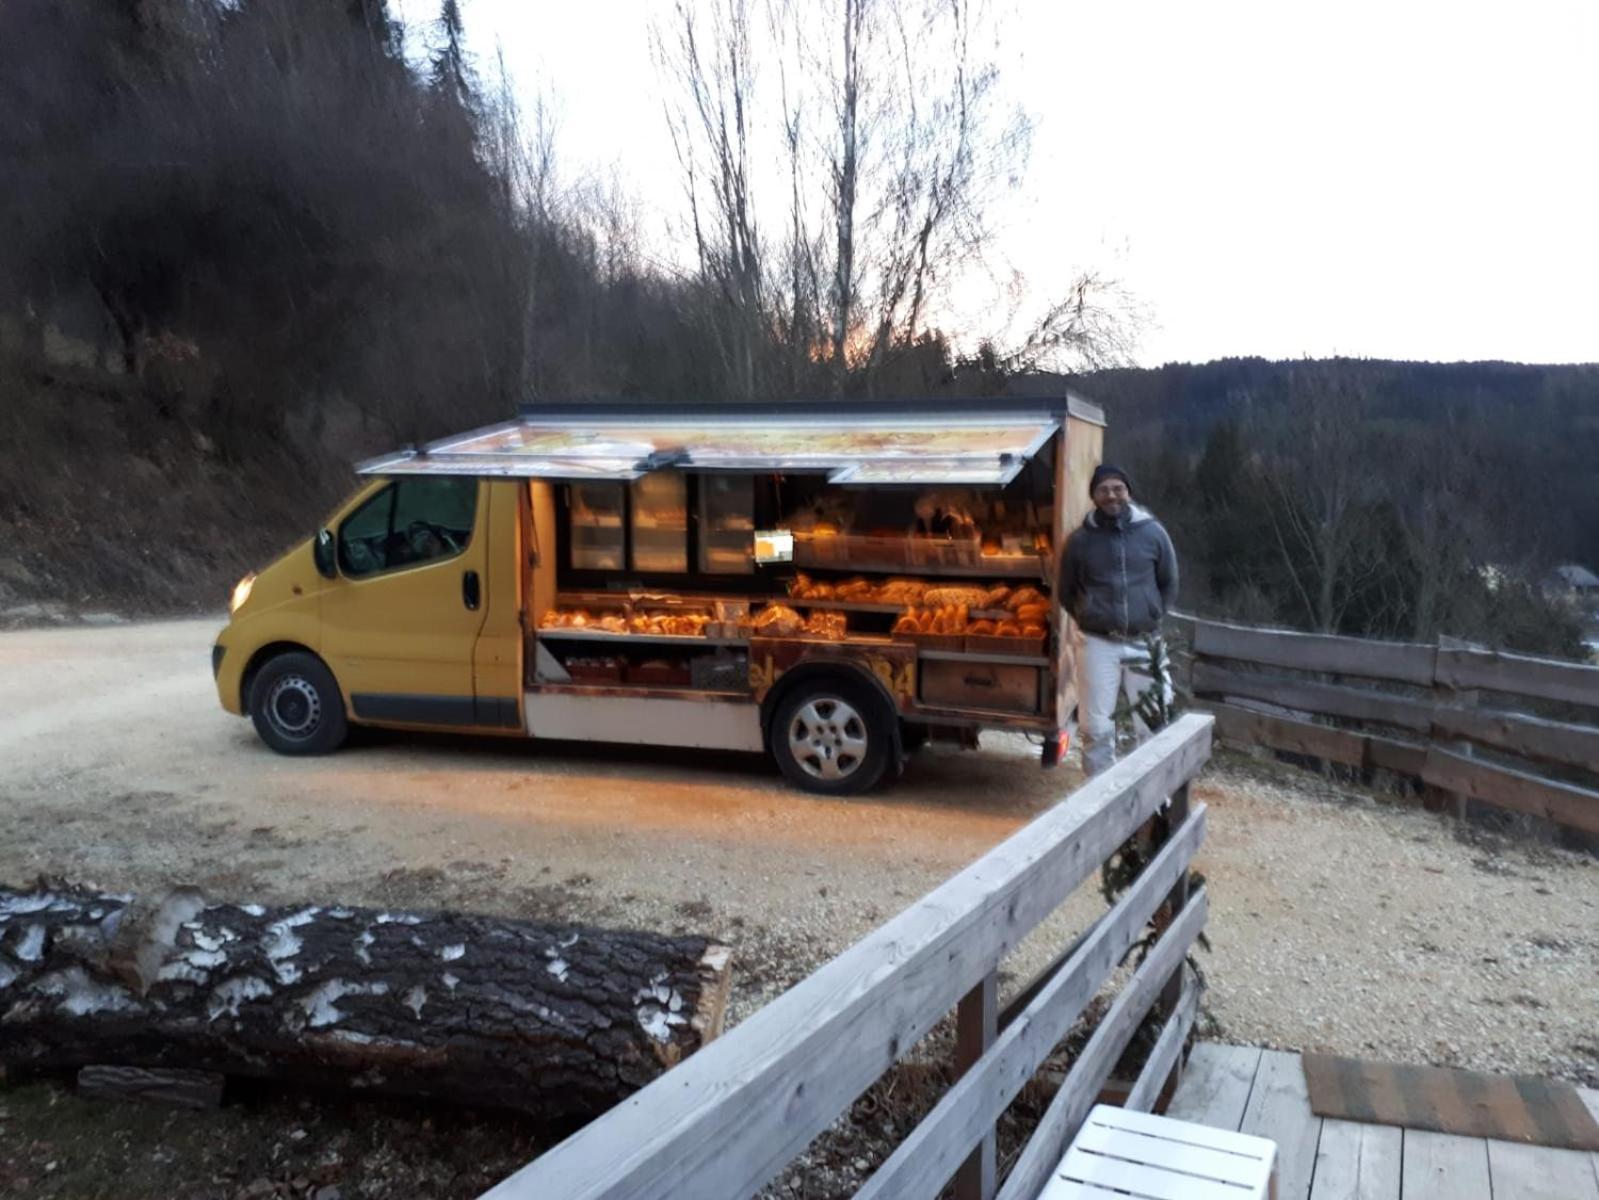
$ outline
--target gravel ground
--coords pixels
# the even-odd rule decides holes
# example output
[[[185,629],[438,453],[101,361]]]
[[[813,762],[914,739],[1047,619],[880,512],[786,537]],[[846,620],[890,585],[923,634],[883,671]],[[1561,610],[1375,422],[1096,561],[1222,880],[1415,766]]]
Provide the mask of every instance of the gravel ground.
[[[757,759],[468,739],[371,736],[326,760],[284,760],[260,748],[247,724],[218,710],[206,666],[214,620],[0,633],[0,880],[18,883],[45,871],[138,891],[190,880],[225,898],[473,908],[516,915],[713,934],[736,947],[732,1020],[736,1022],[1066,795],[1079,779],[1074,769],[1044,774],[1025,740],[987,736],[979,754],[921,754],[896,789],[848,803],[793,793]],[[1274,764],[1218,755],[1194,791],[1211,809],[1210,838],[1197,864],[1212,888],[1207,1035],[1272,1046],[1551,1075],[1599,1086],[1599,863],[1585,856],[1509,840]],[[232,1195],[229,1182],[190,1192],[183,1145],[149,1191],[116,1190],[115,1109],[83,1106],[95,1119],[60,1120],[81,1102],[53,1092],[37,1129],[86,1127],[105,1177],[37,1195]],[[391,1167],[394,1159],[432,1163],[434,1140],[401,1135],[346,1164],[345,1186],[362,1195],[453,1194]],[[1090,884],[1006,963],[1013,987],[1104,905]],[[0,1193],[8,1176],[44,1181],[42,1154],[70,1163],[70,1152],[4,1150],[10,1101],[0,1109]],[[831,1165],[797,1195],[841,1195],[855,1162],[851,1150],[821,1147]],[[235,1136],[256,1143],[270,1107],[242,1115]],[[399,1130],[425,1118],[385,1109]],[[321,1118],[337,1138],[342,1118],[330,1109]],[[525,1157],[525,1137],[505,1137]]]

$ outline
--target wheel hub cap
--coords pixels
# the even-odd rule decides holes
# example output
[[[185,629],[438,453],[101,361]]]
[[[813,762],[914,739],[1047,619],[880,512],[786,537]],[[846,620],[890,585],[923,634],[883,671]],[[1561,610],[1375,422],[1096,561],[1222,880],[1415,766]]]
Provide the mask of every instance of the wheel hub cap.
[[[794,759],[808,775],[822,780],[834,782],[847,778],[860,768],[868,750],[868,737],[864,720],[850,704],[835,697],[818,697],[801,708],[795,715],[788,732],[788,745]]]

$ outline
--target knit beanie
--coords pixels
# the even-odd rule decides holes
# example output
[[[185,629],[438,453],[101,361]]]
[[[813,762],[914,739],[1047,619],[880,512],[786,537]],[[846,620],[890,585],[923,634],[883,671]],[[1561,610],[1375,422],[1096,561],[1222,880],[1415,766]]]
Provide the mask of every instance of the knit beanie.
[[[1103,463],[1095,468],[1090,481],[1088,490],[1091,498],[1098,485],[1108,478],[1118,478],[1125,484],[1130,495],[1134,490],[1129,477],[1125,471],[1118,467],[1107,463]]]

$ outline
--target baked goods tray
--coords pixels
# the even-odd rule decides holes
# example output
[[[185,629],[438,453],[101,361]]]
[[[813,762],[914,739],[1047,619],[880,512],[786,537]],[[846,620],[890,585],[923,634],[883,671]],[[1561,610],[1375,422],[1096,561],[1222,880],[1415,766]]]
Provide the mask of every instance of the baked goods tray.
[[[728,645],[745,645],[748,639],[742,638],[710,637],[699,635],[674,635],[646,634],[598,630],[588,627],[554,627],[538,629],[537,635],[540,639],[606,641],[626,644]]]
[[[795,566],[884,571],[911,571],[932,575],[973,577],[977,576],[1041,578],[1044,571],[1042,556],[1037,553],[982,555],[979,542],[924,538],[841,534],[820,536],[795,533],[793,559]]]
[[[913,604],[903,602],[888,604],[883,603],[827,599],[807,599],[791,597],[781,597],[774,601],[795,608],[825,609],[902,615],[910,607],[921,607],[920,602]],[[1006,609],[974,609],[969,609],[968,616],[973,620],[981,619],[1004,620],[1012,619],[1014,614]]]

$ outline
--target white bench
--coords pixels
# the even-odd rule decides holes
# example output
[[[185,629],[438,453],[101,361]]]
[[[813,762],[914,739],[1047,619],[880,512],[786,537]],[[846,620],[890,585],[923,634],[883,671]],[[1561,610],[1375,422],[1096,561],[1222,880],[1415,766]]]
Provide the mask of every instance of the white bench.
[[[1128,1195],[1157,1200],[1275,1200],[1275,1143],[1268,1139],[1100,1104],[1089,1115],[1037,1200],[1127,1200]]]

